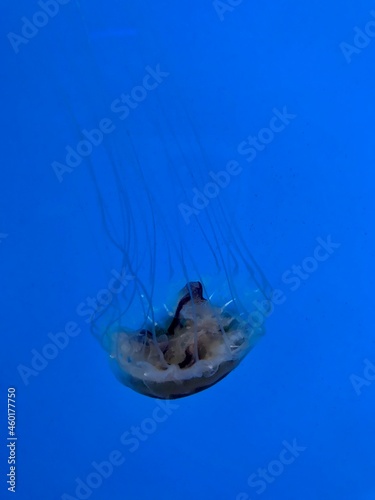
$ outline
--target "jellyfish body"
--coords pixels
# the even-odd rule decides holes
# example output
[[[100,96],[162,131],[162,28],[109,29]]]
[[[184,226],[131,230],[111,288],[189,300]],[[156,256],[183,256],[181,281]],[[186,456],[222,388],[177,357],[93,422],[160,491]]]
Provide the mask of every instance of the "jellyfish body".
[[[220,308],[216,307],[203,297],[202,283],[192,282],[184,286],[183,295],[179,301],[173,319],[163,328],[158,328],[154,334],[149,330],[142,330],[138,332],[117,331],[112,336],[112,366],[117,376],[122,383],[142,394],[160,399],[174,399],[194,394],[212,386],[229,374],[251,349],[255,334],[254,328],[250,324]]]
[[[173,399],[188,396],[209,388],[224,378],[241,362],[264,332],[264,318],[258,319],[256,303],[269,304],[270,288],[264,275],[250,251],[248,239],[244,235],[251,224],[245,198],[236,196],[235,191],[246,179],[230,181],[228,172],[220,171],[213,172],[190,120],[172,124],[163,104],[159,103],[156,119],[146,105],[138,111],[131,136],[126,131],[120,147],[107,143],[109,154],[106,170],[90,164],[90,171],[100,208],[105,238],[111,242],[117,253],[120,266],[131,277],[121,291],[115,293],[110,301],[97,309],[92,318],[92,332],[108,353],[112,369],[122,383],[141,394],[162,399]],[[178,119],[186,112],[182,109]]]

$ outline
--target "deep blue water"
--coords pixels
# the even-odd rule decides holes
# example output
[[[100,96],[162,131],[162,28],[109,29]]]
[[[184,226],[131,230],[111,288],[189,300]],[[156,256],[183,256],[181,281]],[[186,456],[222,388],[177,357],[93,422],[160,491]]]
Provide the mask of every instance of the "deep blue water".
[[[3,1],[1,10],[2,100],[1,223],[0,227],[2,360],[1,365],[1,498],[13,498],[6,481],[12,462],[7,415],[7,388],[15,388],[16,410],[16,497],[22,500],[77,499],[176,499],[375,500],[374,416],[375,356],[373,305],[373,217],[375,11],[372,2],[303,3],[290,0],[277,4],[235,0],[178,2],[145,0],[134,5],[119,1]],[[108,235],[124,243],[145,283],[155,283],[155,306],[160,308],[184,277],[176,259],[174,282],[169,279],[166,251],[182,241],[187,252],[193,252],[197,271],[212,287],[225,281],[224,269],[212,279],[212,257],[197,230],[197,219],[211,243],[220,231],[223,212],[230,222],[232,240],[225,241],[234,250],[241,235],[248,254],[256,259],[279,299],[266,321],[266,334],[236,370],[215,386],[194,396],[167,403],[143,396],[118,383],[109,367],[107,354],[91,333],[86,307],[122,268],[121,253]],[[233,161],[238,169],[190,225],[184,223],[179,203],[193,204],[193,195],[227,167]],[[155,248],[143,212],[148,192],[163,235]],[[89,155],[65,157],[87,136],[95,143]],[[242,264],[236,288],[240,299],[252,291]],[[121,95],[133,92],[140,102],[120,106]],[[114,172],[119,172],[129,196],[121,198]],[[157,253],[155,274],[150,276],[146,264]],[[133,310],[126,321],[140,321]],[[92,131],[101,126],[103,139]],[[214,254],[224,249],[213,242]],[[212,213],[213,227],[208,224],[207,213]],[[140,182],[138,161],[145,176]],[[105,223],[101,211],[111,215]]]

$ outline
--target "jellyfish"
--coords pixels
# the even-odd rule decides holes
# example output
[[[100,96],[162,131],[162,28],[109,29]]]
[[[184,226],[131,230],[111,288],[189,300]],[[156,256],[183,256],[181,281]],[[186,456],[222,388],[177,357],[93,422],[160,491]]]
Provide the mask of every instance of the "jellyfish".
[[[88,221],[93,218],[94,206],[99,219],[96,246],[105,269],[119,277],[118,282],[96,306],[90,320],[92,334],[102,346],[117,379],[125,386],[145,396],[162,399],[174,399],[193,395],[213,386],[230,374],[242,361],[265,332],[265,319],[272,307],[271,298],[272,290],[250,247],[256,243],[251,240],[250,226],[257,213],[250,207],[251,173],[231,156],[214,130],[205,131],[200,128],[199,119],[190,113],[188,95],[180,90],[162,63],[153,68],[143,59],[141,75],[136,59],[129,56],[129,61],[121,61],[124,85],[132,85],[104,108],[96,123],[107,123],[105,130],[88,131],[85,124],[83,140],[92,142],[88,149],[86,165],[90,183],[85,184],[85,195],[93,194],[95,201],[87,214]],[[92,84],[98,97],[111,83],[97,85],[100,68],[95,67],[94,77],[85,80],[92,96]],[[96,57],[87,57],[88,65],[96,64]],[[120,64],[116,61],[112,74],[118,74]],[[88,38],[84,44],[91,52],[91,42]],[[121,37],[133,34],[131,30],[120,33]],[[83,130],[79,120],[75,120],[78,130]],[[89,30],[83,20],[85,37]],[[80,13],[80,2],[75,0]],[[97,109],[90,105],[84,109]]]
[[[239,199],[236,195],[241,183],[240,175],[230,177],[238,163],[231,161],[214,169],[197,131],[188,118],[183,119],[183,125],[174,122],[159,102],[157,119],[152,121],[153,112],[139,112],[132,130],[121,133],[120,147],[107,143],[108,158],[105,169],[91,166],[90,171],[100,209],[104,237],[111,242],[121,273],[128,277],[106,303],[97,308],[91,319],[92,332],[107,353],[112,370],[121,383],[140,394],[159,399],[174,399],[196,394],[218,383],[238,366],[265,331],[264,320],[267,314],[259,315],[259,303],[270,305],[271,289],[265,276],[249,248],[249,236],[246,232],[251,216],[247,211],[246,196]]]

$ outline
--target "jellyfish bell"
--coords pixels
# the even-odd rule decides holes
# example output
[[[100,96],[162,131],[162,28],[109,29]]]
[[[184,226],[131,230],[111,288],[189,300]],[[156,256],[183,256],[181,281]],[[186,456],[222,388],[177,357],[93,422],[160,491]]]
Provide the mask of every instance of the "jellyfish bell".
[[[174,399],[191,395],[209,388],[227,376],[242,360],[251,349],[257,332],[250,323],[226,310],[215,305],[203,295],[203,288],[201,282],[190,282],[184,287],[172,318],[163,325],[148,325],[149,329],[145,328],[136,332],[121,329],[112,333],[110,353],[112,367],[117,377],[123,384],[144,395],[162,399]]]

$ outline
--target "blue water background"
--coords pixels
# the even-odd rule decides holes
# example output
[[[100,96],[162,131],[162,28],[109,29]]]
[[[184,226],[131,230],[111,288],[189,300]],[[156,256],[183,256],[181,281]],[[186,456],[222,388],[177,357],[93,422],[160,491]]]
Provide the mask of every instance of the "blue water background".
[[[88,476],[117,449],[119,465],[86,494],[91,499],[173,499],[370,500],[375,498],[374,417],[375,373],[365,366],[375,362],[373,303],[373,204],[375,42],[371,37],[347,59],[340,43],[354,44],[355,27],[363,29],[373,18],[371,2],[256,3],[245,0],[221,14],[211,1],[125,3],[81,0],[81,8],[71,0],[16,54],[6,34],[21,32],[23,15],[30,19],[41,8],[33,1],[7,2],[3,1],[1,21],[2,86],[1,237],[1,332],[3,336],[1,370],[1,498],[12,498],[6,490],[7,455],[6,392],[9,386],[17,390],[17,499],[34,500],[77,498],[77,479],[87,484]],[[239,160],[244,172],[221,193],[229,214],[236,214],[246,241],[274,288],[281,289],[286,299],[267,320],[267,333],[238,369],[214,388],[168,406],[161,421],[155,423],[156,400],[145,398],[118,383],[109,368],[105,352],[91,335],[87,324],[77,313],[78,305],[107,285],[111,269],[119,269],[118,257],[105,232],[86,159],[60,183],[50,163],[64,160],[65,146],[78,144],[81,129],[93,129],[103,117],[111,117],[119,127],[91,156],[96,165],[108,165],[110,150],[125,148],[122,132],[130,130],[140,154],[153,159],[142,165],[152,188],[153,176],[172,189],[174,180],[166,175],[163,161],[148,149],[155,141],[147,122],[169,119],[184,150],[195,149],[191,128],[182,109],[187,111],[215,172],[222,169],[230,159]],[[112,101],[141,82],[147,67],[158,65],[171,76],[135,110],[129,121],[120,123],[110,110]],[[41,371],[22,379],[20,365],[30,367],[34,353],[50,342],[48,334],[61,331],[72,321],[81,332]],[[268,126],[275,111],[285,108],[296,117],[249,163],[238,151],[239,143]],[[329,257],[293,287],[284,275],[313,255],[318,245],[329,238],[336,244]],[[294,441],[300,446],[294,460],[278,469],[273,462]],[[279,471],[270,480],[254,486],[260,467]],[[103,195],[111,206],[112,181],[105,182],[105,171],[101,173]],[[123,444],[138,426],[149,431]],[[171,149],[177,144],[166,134]]]

